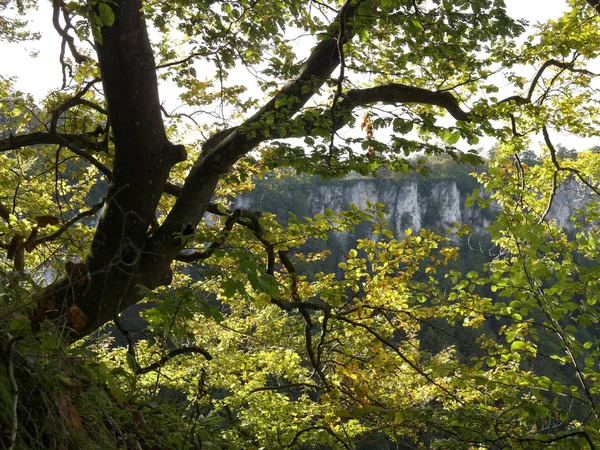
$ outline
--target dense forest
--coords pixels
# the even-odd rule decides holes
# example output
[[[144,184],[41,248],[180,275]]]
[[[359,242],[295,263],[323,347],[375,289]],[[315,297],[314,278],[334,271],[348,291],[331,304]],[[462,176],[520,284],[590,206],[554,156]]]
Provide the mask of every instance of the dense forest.
[[[568,0],[551,14],[549,1],[533,12],[549,19],[528,22],[502,0],[208,0],[163,2],[154,0],[9,0],[0,2],[0,52],[21,49],[24,56],[0,67],[0,447],[7,449],[162,449],[473,450],[597,449],[600,445],[600,245],[600,181],[598,67],[600,31],[600,4],[595,0]],[[54,54],[55,67],[35,58]],[[22,82],[37,73],[36,85]],[[476,149],[494,145],[485,155]]]

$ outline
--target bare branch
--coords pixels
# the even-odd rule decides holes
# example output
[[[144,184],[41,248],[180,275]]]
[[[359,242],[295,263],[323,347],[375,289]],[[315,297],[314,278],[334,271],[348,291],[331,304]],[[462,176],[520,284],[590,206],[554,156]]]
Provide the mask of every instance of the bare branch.
[[[352,447],[342,438],[329,427],[321,426],[309,426],[311,427],[304,428],[298,431],[287,445],[284,446],[284,448],[291,448],[295,446],[297,442],[301,435],[313,431],[323,431],[327,433],[337,440],[340,444],[344,446],[345,449],[350,450]]]
[[[590,435],[585,431],[573,431],[547,439],[537,438],[522,438],[517,440],[522,443],[527,442],[549,444],[560,441],[565,439],[569,439],[575,437],[582,437],[586,440],[588,445],[591,450],[595,450],[596,446],[591,439]]]
[[[156,69],[161,69],[179,65],[186,63],[193,60],[195,58],[199,56],[203,56],[206,54],[198,52],[193,52],[195,53],[192,53],[188,56],[182,59],[168,62],[161,63],[156,66]]]
[[[358,106],[364,106],[375,103],[414,103],[427,104],[439,106],[445,109],[457,120],[466,121],[470,120],[469,114],[461,109],[457,100],[453,95],[448,92],[442,91],[433,91],[421,88],[400,84],[390,84],[371,88],[350,90],[344,95],[344,99],[341,103],[340,110],[350,110]]]
[[[289,384],[269,386],[265,386],[258,388],[253,389],[247,393],[251,394],[259,392],[269,391],[273,391],[291,389],[299,387],[304,387],[316,390],[322,389],[319,385],[315,385],[310,383],[289,383]]]
[[[89,82],[78,92],[72,97],[68,99],[55,109],[52,114],[50,130],[51,134],[57,134],[57,129],[56,131],[58,120],[61,115],[73,107],[79,105],[85,105],[107,116],[108,116],[108,112],[103,108],[95,103],[85,99],[83,97],[93,85],[101,80],[97,78],[94,78]]]
[[[235,210],[233,214],[229,217],[228,217],[219,237],[207,248],[203,251],[197,251],[191,254],[181,254],[176,257],[176,260],[189,263],[206,259],[213,255],[215,251],[224,243],[231,232],[234,224],[239,220],[240,210]]]
[[[58,133],[54,134],[47,132],[34,132],[30,133],[17,135],[11,135],[7,138],[0,140],[0,153],[34,145],[53,144],[64,145],[65,141],[83,148],[98,152],[106,151],[105,147],[88,139],[89,135],[83,134],[68,134]]]
[[[151,364],[143,368],[138,368],[136,372],[137,375],[144,374],[160,368],[170,360],[180,355],[185,354],[189,354],[198,353],[204,356],[208,360],[212,360],[213,356],[205,349],[199,346],[188,346],[190,347],[185,347],[174,349],[164,356],[158,361]]]
[[[74,224],[83,218],[90,217],[97,213],[104,205],[104,200],[94,206],[88,210],[81,212],[66,222],[55,232],[51,234],[40,239],[36,240],[36,245],[52,241],[58,238],[69,228]]]
[[[79,156],[83,159],[87,161],[94,166],[110,180],[112,177],[112,171],[106,166],[93,156],[93,155],[86,151],[78,148],[68,141],[66,141],[62,144],[69,148],[69,150]]]
[[[585,69],[578,69],[574,68],[575,59],[569,62],[564,62],[554,59],[550,59],[545,62],[540,68],[534,77],[530,86],[527,97],[527,100],[531,101],[534,91],[543,73],[547,68],[552,66],[571,71],[572,72],[579,73],[591,76],[595,76],[598,75],[594,73]]]
[[[53,14],[52,19],[53,25],[59,35],[63,38],[63,42],[66,42],[76,62],[80,64],[90,60],[90,58],[86,56],[81,54],[77,49],[74,42],[74,38],[68,34],[69,24],[64,28],[61,27],[59,20],[60,9],[65,7],[61,0],[53,0]]]
[[[0,140],[0,153],[36,145],[42,145],[46,144],[53,145],[61,145],[66,147],[74,153],[92,164],[110,180],[112,176],[112,171],[84,148],[96,152],[106,152],[105,146],[89,139],[93,134],[89,135],[85,134],[80,135],[76,134],[67,134],[47,132],[34,132],[15,136],[11,135],[5,139]]]
[[[552,143],[546,126],[542,126],[542,131],[544,138],[544,140],[550,152],[552,162],[554,166],[557,171],[566,171],[572,173],[584,184],[597,195],[600,196],[600,189],[587,181],[582,175],[580,171],[573,168],[565,167],[561,166],[556,156],[557,153],[555,148]]]
[[[353,320],[341,315],[336,315],[335,318],[339,320],[347,323],[353,326],[362,328],[387,347],[393,351],[407,364],[417,373],[426,379],[430,383],[443,391],[459,403],[462,404],[464,402],[446,388],[437,382],[421,369],[400,351],[398,347],[383,337],[374,329],[364,323]]]
[[[513,102],[522,105],[531,103],[533,95],[541,77],[546,69],[553,66],[565,70],[571,71],[571,72],[584,74],[590,76],[595,76],[599,75],[586,69],[578,69],[574,67],[575,59],[569,62],[565,62],[554,59],[550,59],[543,63],[534,76],[531,83],[526,97],[515,95],[510,96],[498,102],[498,104],[509,102]]]

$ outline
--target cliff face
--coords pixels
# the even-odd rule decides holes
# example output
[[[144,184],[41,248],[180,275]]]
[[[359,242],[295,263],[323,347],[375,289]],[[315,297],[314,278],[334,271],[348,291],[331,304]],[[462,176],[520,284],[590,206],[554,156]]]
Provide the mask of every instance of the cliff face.
[[[556,220],[557,224],[570,231],[574,231],[574,225],[570,218],[578,215],[577,210],[581,208],[586,203],[591,201],[590,194],[592,192],[579,183],[574,180],[569,180],[558,187],[549,215],[549,218]]]
[[[461,195],[454,180],[438,180],[427,189],[413,181],[394,183],[382,183],[375,180],[353,180],[342,184],[328,185],[327,183],[314,186],[306,199],[312,214],[323,213],[325,208],[329,208],[335,211],[349,209],[352,203],[362,209],[367,208],[367,202],[375,203],[380,202],[384,203],[389,212],[387,219],[396,236],[402,236],[407,227],[417,231],[424,227],[442,231],[453,227],[455,222],[463,223],[463,216],[461,209]]]
[[[402,237],[406,228],[412,228],[415,232],[425,227],[441,232],[454,227],[454,223],[467,223],[475,229],[484,229],[491,221],[493,213],[481,210],[477,207],[465,208],[464,201],[468,192],[461,192],[456,181],[451,179],[433,180],[423,183],[415,181],[392,182],[388,180],[369,179],[337,180],[331,182],[303,183],[296,184],[288,182],[276,188],[271,188],[267,191],[259,187],[256,191],[244,194],[235,199],[233,207],[263,210],[275,213],[282,219],[286,218],[289,211],[300,216],[323,213],[327,207],[335,212],[350,209],[352,203],[362,209],[367,208],[367,202],[375,203],[380,202],[384,203],[389,213],[386,218],[392,230],[397,237]]]
[[[391,229],[398,238],[402,237],[407,227],[417,231],[424,227],[446,235],[448,229],[454,229],[456,223],[469,225],[475,232],[484,232],[495,216],[494,208],[483,209],[473,206],[468,208],[464,206],[466,196],[473,190],[473,184],[460,183],[461,180],[449,179],[392,182],[384,179],[350,179],[312,183],[295,183],[291,180],[267,189],[260,186],[256,191],[239,196],[234,203],[234,207],[256,209],[275,213],[284,221],[290,211],[299,216],[311,216],[323,212],[327,208],[337,211],[350,209],[352,203],[361,208],[367,208],[367,202],[375,203],[380,202],[384,203],[389,213],[386,218]],[[574,182],[567,182],[560,187],[555,197],[549,217],[565,228],[572,230],[574,225],[569,219],[583,203],[589,199],[589,193],[582,189]],[[356,238],[368,236],[371,228],[363,226],[358,228],[355,236],[341,234],[330,238],[337,246],[347,249]]]

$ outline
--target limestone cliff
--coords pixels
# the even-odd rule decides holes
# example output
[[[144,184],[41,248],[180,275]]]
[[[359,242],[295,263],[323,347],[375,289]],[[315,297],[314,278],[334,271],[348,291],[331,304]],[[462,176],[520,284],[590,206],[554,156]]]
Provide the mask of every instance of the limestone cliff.
[[[276,187],[265,188],[261,186],[254,192],[242,194],[235,201],[233,207],[257,209],[275,213],[284,220],[289,211],[299,215],[314,215],[323,212],[327,208],[337,211],[349,209],[353,203],[360,208],[367,208],[367,202],[375,203],[380,202],[384,203],[389,213],[387,218],[396,236],[402,236],[406,228],[411,228],[416,231],[424,227],[442,231],[453,227],[456,222],[461,223],[465,221],[479,229],[489,225],[493,213],[485,215],[477,208],[464,209],[464,201],[467,193],[459,190],[456,180],[448,179],[432,180],[425,183],[414,181],[393,182],[389,180],[371,179],[353,179],[311,183],[300,183],[286,182]]]
[[[279,182],[260,183],[254,192],[243,194],[235,200],[234,207],[247,208],[272,212],[283,220],[292,212],[300,216],[311,216],[323,212],[327,208],[337,211],[349,209],[353,203],[360,208],[366,208],[368,202],[374,203],[383,202],[388,210],[387,220],[396,237],[402,237],[407,227],[417,231],[424,227],[443,234],[454,228],[456,223],[469,225],[474,231],[485,233],[485,228],[494,220],[495,208],[481,209],[476,206],[465,207],[466,196],[472,191],[474,184],[455,179],[415,179],[403,181],[394,181],[387,179],[363,178],[355,179],[334,180],[326,182],[297,182],[292,179]],[[588,197],[589,193],[582,189],[574,182],[567,182],[559,188],[548,218],[556,219],[557,223],[569,230],[573,227],[570,218]],[[367,225],[357,228],[356,236],[344,235],[331,236],[330,242],[341,248],[348,248],[356,238],[368,236],[371,230]]]

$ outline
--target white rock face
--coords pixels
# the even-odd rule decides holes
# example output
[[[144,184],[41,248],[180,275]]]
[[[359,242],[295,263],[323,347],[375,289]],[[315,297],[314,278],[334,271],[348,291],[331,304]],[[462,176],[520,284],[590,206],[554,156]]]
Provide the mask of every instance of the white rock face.
[[[574,225],[570,218],[578,215],[577,210],[582,208],[583,204],[590,201],[590,191],[581,184],[571,178],[558,187],[557,191],[550,210],[549,218],[556,220],[558,225],[571,231],[574,229]]]
[[[441,219],[440,225],[445,229],[450,228],[455,228],[456,223],[462,223],[461,204],[461,200],[460,193],[455,182],[452,180],[441,180],[440,182],[435,184],[433,188],[431,197],[436,200],[436,205],[439,209],[438,213]]]
[[[361,209],[367,208],[367,201],[371,201],[378,197],[378,190],[375,182],[370,180],[364,181],[352,181],[342,185],[338,184],[329,185],[325,184],[316,185],[314,189],[309,195],[307,200],[310,207],[314,214],[323,213],[326,208],[332,209],[335,212],[349,208],[352,203]]]
[[[384,192],[381,200],[386,206],[390,212],[388,219],[394,226],[394,234],[398,237],[403,237],[407,228],[410,228],[416,231],[420,230],[422,226],[422,202],[419,196],[418,184],[415,182],[404,182],[396,185]]]
[[[427,183],[419,183],[415,181],[392,182],[388,180],[370,179],[358,179],[299,185],[300,192],[285,190],[272,194],[280,197],[279,208],[286,208],[275,211],[271,206],[274,200],[267,194],[261,198],[252,193],[241,195],[236,198],[233,206],[239,208],[267,210],[276,213],[285,220],[288,210],[296,214],[307,215],[323,214],[326,207],[336,212],[350,209],[352,204],[362,209],[367,208],[367,202],[376,203],[380,202],[384,203],[388,212],[386,219],[397,238],[403,237],[408,227],[417,233],[423,226],[454,239],[458,239],[453,235],[448,233],[448,229],[455,229],[455,223],[467,224],[476,231],[483,232],[493,219],[495,208],[482,210],[475,206],[468,208],[464,207],[465,196],[471,192],[460,192],[454,179],[431,180]],[[559,225],[570,230],[574,228],[570,219],[589,197],[589,192],[573,180],[562,185],[557,192],[549,217],[556,220]],[[336,245],[347,248],[356,237],[368,237],[363,235],[355,236],[346,234],[330,237]],[[363,227],[363,232],[368,228]]]
[[[419,183],[412,181],[394,183],[379,183],[374,180],[351,180],[346,183],[326,184],[316,185],[309,194],[307,200],[312,214],[323,213],[327,207],[335,212],[348,209],[354,204],[361,209],[367,208],[367,202],[376,203],[381,202],[385,204],[388,211],[387,219],[398,237],[402,237],[407,227],[419,232],[426,221],[429,227],[442,231],[454,227],[455,222],[462,223],[461,202],[461,194],[453,180],[441,180],[434,182],[430,192],[424,192],[419,189]]]

